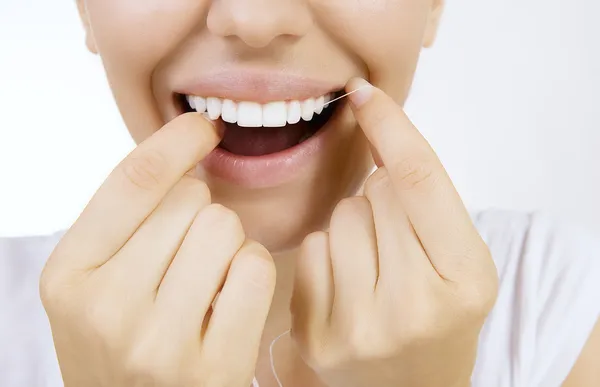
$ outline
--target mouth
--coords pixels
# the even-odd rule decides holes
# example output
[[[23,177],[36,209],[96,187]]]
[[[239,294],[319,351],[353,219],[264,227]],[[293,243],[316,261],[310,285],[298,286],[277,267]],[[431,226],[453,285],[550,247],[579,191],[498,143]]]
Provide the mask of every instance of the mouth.
[[[214,122],[223,137],[220,143],[199,165],[205,178],[214,179],[248,189],[272,188],[298,181],[305,181],[307,171],[319,170],[324,162],[330,159],[339,137],[339,132],[335,130],[345,111],[343,100],[335,100],[343,95],[345,82],[326,81],[299,75],[287,74],[281,72],[241,68],[234,69],[230,68],[181,80],[179,85],[170,86],[176,103],[174,113],[199,112]]]
[[[312,138],[318,136],[333,116],[339,105],[339,101],[330,102],[343,95],[343,90],[338,90],[321,95],[299,100],[282,100],[263,103],[222,98],[210,96],[200,96],[188,94],[177,94],[176,98],[183,112],[200,112],[222,128],[223,138],[218,147],[232,156],[247,157],[275,156],[279,153],[293,151]]]

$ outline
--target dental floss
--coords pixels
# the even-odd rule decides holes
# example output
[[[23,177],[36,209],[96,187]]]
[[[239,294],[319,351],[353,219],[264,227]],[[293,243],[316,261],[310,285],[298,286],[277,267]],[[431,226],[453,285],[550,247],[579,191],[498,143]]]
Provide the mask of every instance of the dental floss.
[[[332,100],[328,102],[323,105],[324,107],[338,100],[343,98],[360,90],[367,87],[369,87],[371,86],[367,84],[345,94]]]
[[[367,84],[347,93],[332,100],[323,104],[323,108],[330,104],[345,97],[358,91],[362,89],[371,86]],[[214,122],[214,120],[213,120],[209,117],[208,112],[205,112],[201,114],[208,120],[212,122]],[[253,387],[259,387],[258,385],[254,386],[253,384]]]
[[[280,380],[275,368],[274,361],[273,352],[273,348],[277,341],[285,335],[290,333],[290,330],[287,330],[274,339],[271,344],[269,350],[270,359],[271,367],[272,372],[276,380],[279,387],[283,387],[283,385]]]
[[[283,385],[279,378],[275,368],[273,352],[274,345],[278,342],[277,341],[292,331],[287,330],[275,338],[271,343],[269,349],[269,353],[271,370],[274,376],[279,387],[283,387]],[[371,85],[365,85],[336,98],[328,102],[323,105],[324,107],[338,100],[343,98],[364,88]],[[254,378],[252,383],[252,387],[260,387],[260,386],[256,378]]]
[[[290,330],[287,330],[275,338],[271,343],[269,349],[269,353],[271,370],[274,376],[279,387],[283,387],[283,385],[280,380],[275,368],[274,362],[273,349],[278,340],[284,336],[290,333]],[[255,376],[252,383],[252,387],[260,387],[260,386]]]

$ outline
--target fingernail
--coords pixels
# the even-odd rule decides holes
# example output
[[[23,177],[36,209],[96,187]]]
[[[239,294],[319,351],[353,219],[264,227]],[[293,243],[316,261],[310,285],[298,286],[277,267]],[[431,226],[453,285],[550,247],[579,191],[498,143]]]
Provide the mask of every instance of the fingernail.
[[[354,106],[359,107],[365,103],[371,98],[373,87],[369,82],[364,79],[360,78],[354,78],[350,80],[347,86],[347,92],[350,93],[348,97]]]

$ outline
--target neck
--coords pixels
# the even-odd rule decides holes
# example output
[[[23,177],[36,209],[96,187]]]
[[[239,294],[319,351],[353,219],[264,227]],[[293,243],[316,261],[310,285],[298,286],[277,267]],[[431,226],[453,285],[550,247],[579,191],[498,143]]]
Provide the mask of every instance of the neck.
[[[270,312],[264,329],[256,371],[256,375],[261,387],[278,387],[271,368],[270,347],[274,340],[283,333],[289,330],[291,325],[290,302],[293,290],[295,258],[299,250],[294,250],[274,255],[277,272],[277,284]],[[289,335],[284,335],[276,343],[273,348],[273,357],[275,369],[285,387],[308,386],[321,386],[313,372],[306,366],[297,352]]]
[[[293,290],[294,274],[294,262],[296,258],[297,249],[276,254],[274,257],[277,273],[277,282],[271,309],[265,328],[265,335],[269,337],[271,333],[277,336],[290,328],[291,321],[289,307]]]

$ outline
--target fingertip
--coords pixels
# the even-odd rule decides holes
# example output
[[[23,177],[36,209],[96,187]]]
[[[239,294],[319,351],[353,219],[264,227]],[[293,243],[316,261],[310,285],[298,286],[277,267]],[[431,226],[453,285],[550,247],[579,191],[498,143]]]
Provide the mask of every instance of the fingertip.
[[[314,253],[319,252],[324,248],[326,248],[329,244],[329,237],[327,232],[323,231],[318,231],[310,233],[306,236],[301,244],[300,251],[300,255],[312,256]]]
[[[220,124],[215,120],[210,119],[209,114],[205,112],[200,114],[204,120],[208,122],[215,129],[218,136],[221,140],[223,138],[225,129],[224,125]]]
[[[210,119],[202,113],[194,112],[189,112],[181,115],[174,119],[173,122],[180,122],[184,125],[189,127],[201,129],[202,133],[208,134],[207,139],[209,139],[217,144],[222,139],[223,135],[223,130],[217,122]]]
[[[251,255],[257,259],[266,261],[268,263],[274,263],[273,257],[267,248],[263,245],[258,242],[251,239],[246,239],[241,249],[246,254]]]
[[[346,86],[346,92],[349,93],[348,97],[352,104],[356,108],[360,107],[370,100],[373,93],[373,86],[366,80],[362,78],[356,77],[350,80]]]
[[[233,259],[231,272],[236,269],[239,277],[244,279],[244,284],[254,290],[258,290],[269,293],[272,297],[276,284],[277,273],[275,263],[269,251],[264,246],[257,242],[247,239],[237,253]]]

